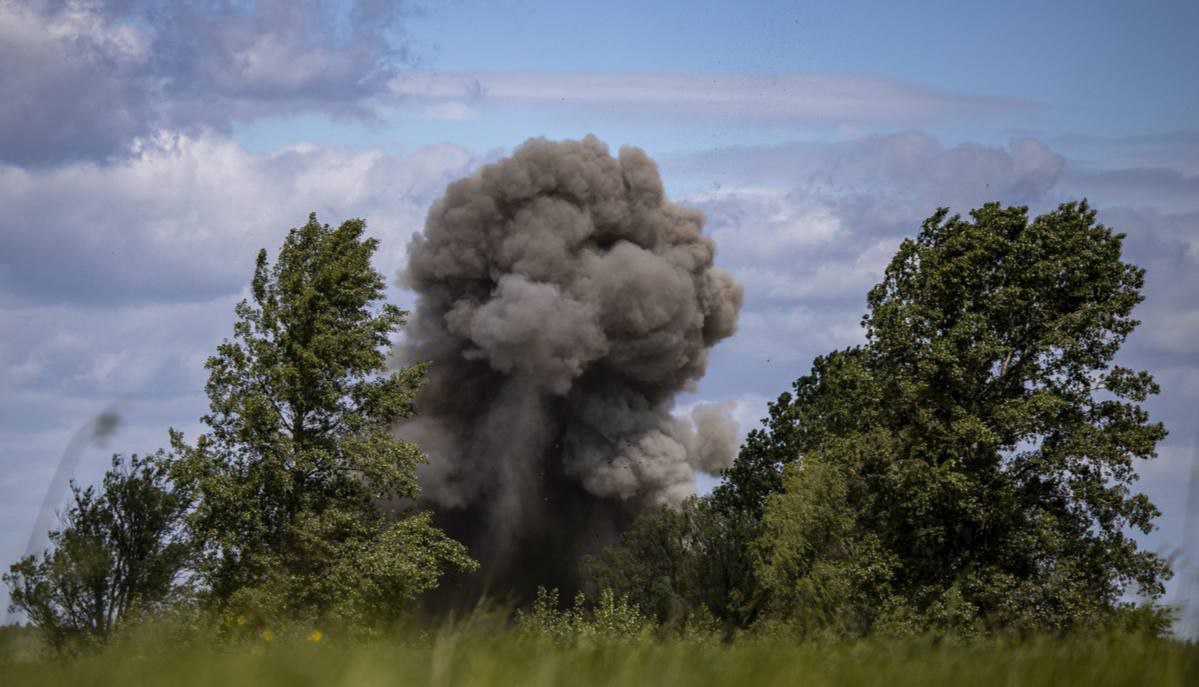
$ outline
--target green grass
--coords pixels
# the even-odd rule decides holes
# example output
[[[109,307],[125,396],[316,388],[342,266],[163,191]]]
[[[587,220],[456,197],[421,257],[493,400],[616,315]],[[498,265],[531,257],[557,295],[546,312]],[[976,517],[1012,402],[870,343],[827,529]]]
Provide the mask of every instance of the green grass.
[[[455,630],[429,634],[403,633],[384,639],[353,641],[326,636],[316,644],[301,637],[248,640],[196,648],[171,647],[159,639],[124,642],[99,653],[64,661],[30,650],[28,633],[0,634],[0,683],[6,686],[157,685],[308,685],[324,687],[390,685],[567,685],[574,687],[596,685],[669,687],[673,685],[963,685],[1086,685],[1199,685],[1199,646],[1172,641],[1121,638],[993,643],[953,646],[916,642],[894,643],[876,641],[797,645],[749,640],[734,644],[664,643],[647,641],[563,647],[505,631]]]

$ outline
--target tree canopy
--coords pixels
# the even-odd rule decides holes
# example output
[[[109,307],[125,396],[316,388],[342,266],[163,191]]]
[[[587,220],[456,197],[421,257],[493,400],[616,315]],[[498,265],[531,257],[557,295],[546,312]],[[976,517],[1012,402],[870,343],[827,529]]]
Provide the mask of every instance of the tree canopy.
[[[208,361],[210,412],[202,418],[209,430],[191,447],[175,432],[176,479],[195,488],[198,505],[189,520],[205,550],[200,575],[217,602],[266,612],[355,618],[394,614],[446,573],[474,568],[464,548],[432,526],[428,514],[411,511],[418,490],[414,468],[425,459],[417,447],[392,436],[391,425],[412,412],[412,400],[424,370],[417,367],[386,373],[386,352],[392,334],[404,323],[404,312],[382,301],[385,283],[370,261],[378,242],[364,236],[365,222],[351,219],[335,229],[317,222],[314,214],[304,226],[290,231],[273,266],[264,251],[259,252],[249,299],[238,304],[234,333]]]
[[[34,624],[41,628],[52,646],[59,648],[95,644],[109,637],[122,623],[139,613],[156,611],[178,597],[180,573],[184,570],[192,550],[183,527],[183,517],[191,502],[188,495],[168,482],[168,462],[164,453],[149,456],[113,457],[112,466],[103,477],[100,490],[71,483],[72,502],[63,514],[63,529],[49,533],[53,549],[40,557],[28,556],[13,565],[3,579],[9,585],[12,608],[21,610]]]
[[[729,568],[743,570],[742,607],[727,619],[742,624],[763,618],[792,624],[802,632],[934,631],[983,632],[1000,629],[1058,631],[1123,622],[1134,614],[1125,594],[1134,591],[1151,601],[1160,597],[1170,569],[1159,555],[1140,549],[1130,531],[1150,532],[1158,512],[1144,495],[1133,492],[1135,461],[1151,459],[1166,430],[1139,405],[1159,388],[1148,373],[1116,365],[1116,353],[1138,323],[1131,314],[1140,301],[1145,272],[1121,259],[1122,236],[1097,223],[1095,212],[1082,201],[1030,219],[1026,208],[987,204],[965,218],[940,210],[924,222],[918,237],[904,241],[866,302],[864,345],[825,355],[770,407],[763,428],[751,433],[726,479],[709,498],[716,518],[740,522],[742,536]],[[1160,630],[1164,612],[1154,606],[1146,618]]]

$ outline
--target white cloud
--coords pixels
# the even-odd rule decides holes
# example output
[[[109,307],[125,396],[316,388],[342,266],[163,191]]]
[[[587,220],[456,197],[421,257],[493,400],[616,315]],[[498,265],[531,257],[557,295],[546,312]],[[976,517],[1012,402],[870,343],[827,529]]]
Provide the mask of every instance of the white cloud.
[[[382,266],[390,272],[412,232],[423,224],[423,212],[449,181],[467,173],[476,162],[467,150],[449,145],[426,147],[401,158],[376,150],[356,151],[299,145],[264,154],[252,154],[225,137],[212,133],[195,136],[164,132],[139,142],[131,159],[105,164],[80,162],[40,171],[0,165],[0,206],[6,207],[6,224],[0,232],[0,288],[23,299],[39,301],[101,302],[205,300],[235,292],[246,282],[259,247],[276,247],[288,228],[302,224],[310,210],[331,224],[353,217],[366,217],[370,233],[383,238]]]
[[[62,156],[93,157],[107,155],[132,136],[144,130],[144,120],[151,116],[147,89],[141,75],[147,63],[147,38],[133,27],[115,24],[96,10],[94,3],[68,2],[52,12],[40,13],[38,4],[0,3],[0,62],[5,65],[0,74],[0,160],[31,162]]]
[[[770,258],[780,251],[828,243],[844,234],[842,223],[831,207],[816,200],[808,203],[797,202],[785,191],[766,188],[738,188],[709,191],[689,196],[684,201],[705,210],[709,224],[709,234],[717,241],[721,254],[750,258]],[[739,234],[747,219],[758,224],[752,237],[744,237]]]
[[[860,254],[843,259],[829,258],[779,267],[732,267],[732,272],[754,297],[772,301],[804,301],[841,299],[865,302],[865,295],[873,285],[881,281],[885,268],[899,246],[899,239],[885,238],[870,245]]]
[[[864,332],[860,326],[860,313],[849,309],[833,310],[819,310],[802,306],[786,308],[761,308],[742,313],[736,335],[723,344],[733,351],[769,361],[789,361],[810,362],[815,356],[864,342]],[[791,380],[780,380],[780,392]]]
[[[33,304],[0,306],[0,326],[6,333],[6,345],[0,352],[0,371],[9,371],[0,377],[0,392],[7,395],[41,389],[71,396],[112,399],[130,394],[166,397],[197,391],[204,384],[203,364],[221,338],[232,335],[233,308],[239,293],[209,301],[190,303],[146,303],[104,307],[85,305],[47,305]],[[9,407],[8,417],[17,410]]]
[[[888,126],[1035,112],[1038,105],[1019,99],[955,93],[877,76],[841,74],[803,73],[760,75],[705,73],[573,73],[526,71],[433,72],[416,70],[399,73],[389,83],[395,106],[403,107],[406,102],[522,103],[574,107],[614,106],[619,107],[682,110],[693,116],[703,114],[838,125],[886,122]]]

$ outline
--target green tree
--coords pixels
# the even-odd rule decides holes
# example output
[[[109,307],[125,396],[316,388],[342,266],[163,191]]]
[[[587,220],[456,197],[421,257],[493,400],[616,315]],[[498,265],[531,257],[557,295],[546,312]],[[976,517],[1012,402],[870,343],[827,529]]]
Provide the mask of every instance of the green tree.
[[[177,479],[195,488],[199,502],[189,521],[206,548],[200,573],[215,604],[270,616],[331,617],[356,622],[392,617],[417,595],[436,585],[443,574],[475,567],[464,548],[432,525],[428,514],[410,510],[418,491],[414,470],[424,459],[417,446],[395,439],[390,430],[396,421],[410,415],[423,370],[419,366],[387,374],[385,353],[391,335],[403,324],[405,314],[393,305],[380,305],[386,284],[370,262],[378,241],[363,237],[364,221],[351,219],[334,230],[311,215],[307,224],[289,232],[273,267],[262,250],[258,256],[249,299],[237,305],[233,340],[223,342],[208,363],[210,412],[202,418],[209,430],[191,447],[175,432]]]
[[[585,558],[582,565],[585,578],[594,593],[612,589],[654,616],[663,630],[678,632],[700,625],[707,626],[717,621],[725,625],[736,625],[745,604],[742,592],[750,585],[744,576],[752,570],[742,549],[747,525],[733,514],[720,510],[711,498],[691,497],[679,509],[663,506],[643,513],[622,536],[619,545],[607,548],[600,555]]]
[[[715,488],[713,497],[720,510],[731,513],[743,513],[755,522],[760,521],[767,496],[781,491],[784,467],[817,446],[828,437],[842,436],[877,425],[882,406],[879,387],[869,366],[868,352],[860,346],[817,357],[809,374],[796,380],[790,392],[785,392],[768,405],[768,416],[762,420],[763,427],[750,432],[734,463],[724,474],[724,481]]]
[[[51,646],[59,649],[99,644],[127,619],[140,612],[154,612],[178,597],[182,588],[178,583],[192,549],[184,532],[183,517],[191,502],[186,493],[171,486],[164,454],[142,457],[133,454],[127,462],[117,455],[103,478],[101,491],[71,483],[73,501],[62,517],[63,529],[49,533],[53,548],[38,558],[30,555],[13,565],[3,578],[10,590],[10,610],[19,610],[43,632]]]
[[[710,540],[709,553],[700,564],[709,569],[707,605],[723,622],[744,628],[759,618],[767,597],[758,578],[757,554],[752,544],[764,535],[762,520],[768,497],[783,490],[784,469],[831,437],[843,436],[878,424],[881,406],[879,387],[869,367],[868,353],[862,347],[855,347],[817,357],[809,374],[794,381],[792,389],[770,403],[761,428],[750,432],[733,465],[723,473],[724,479],[704,501],[706,529],[717,533]]]
[[[1122,237],[1097,222],[1086,202],[1066,204],[1030,222],[1026,208],[989,204],[972,212],[969,221],[941,210],[927,220],[916,240],[906,240],[869,296],[862,369],[879,395],[863,426],[845,425],[813,446],[795,442],[795,455],[805,466],[793,468],[784,491],[766,498],[759,576],[769,584],[774,608],[790,607],[829,578],[855,579],[858,593],[843,595],[859,627],[969,631],[1005,628],[1056,632],[1120,622],[1133,611],[1122,595],[1134,588],[1150,600],[1160,597],[1169,566],[1158,555],[1139,549],[1129,530],[1151,531],[1157,510],[1144,495],[1132,492],[1136,460],[1153,458],[1165,431],[1139,404],[1159,389],[1149,374],[1113,364],[1118,349],[1138,323],[1130,314],[1141,299],[1144,271],[1121,260]],[[832,513],[810,513],[812,494],[843,493]],[[828,610],[828,617],[846,618],[846,608]],[[859,400],[845,397],[839,406],[850,409]],[[871,584],[849,574],[864,570]]]
[[[883,544],[871,519],[877,483],[860,477],[876,472],[892,458],[893,441],[886,431],[877,430],[843,437],[831,437],[784,468],[782,491],[768,497],[759,539],[751,545],[757,565],[755,581],[761,586],[761,597],[769,602],[764,614],[769,620],[782,621],[801,636],[824,635],[861,635],[873,628],[883,604],[893,599],[891,584],[899,560]]]
[[[694,557],[692,549],[693,515],[695,500],[691,499],[680,509],[660,507],[642,514],[621,537],[621,546],[606,548],[599,556],[583,558],[582,567],[586,578],[596,594],[601,590],[617,590],[629,596],[630,601],[645,611],[654,614],[660,623],[673,624],[686,616],[694,596]]]
[[[644,513],[622,537],[622,542],[583,564],[593,589],[612,588],[634,599],[642,608],[655,612],[659,622],[669,627],[685,623],[696,614],[712,613],[725,627],[747,627],[759,619],[768,594],[759,581],[756,542],[765,535],[762,520],[768,497],[783,490],[785,468],[830,437],[842,436],[878,424],[881,405],[879,388],[868,366],[867,352],[859,346],[816,358],[811,373],[794,381],[792,390],[770,403],[761,428],[750,432],[735,461],[710,496],[689,500],[679,512],[665,507]]]

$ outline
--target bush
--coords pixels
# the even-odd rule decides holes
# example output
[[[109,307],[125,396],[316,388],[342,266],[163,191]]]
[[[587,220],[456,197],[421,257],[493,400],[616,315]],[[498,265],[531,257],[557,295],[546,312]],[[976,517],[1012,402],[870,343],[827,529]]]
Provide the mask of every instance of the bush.
[[[523,634],[565,645],[638,642],[646,640],[655,628],[654,622],[624,595],[618,597],[611,589],[602,589],[596,602],[590,603],[582,592],[576,595],[572,609],[559,610],[559,591],[540,587],[532,607],[526,611],[517,611],[516,624]]]

